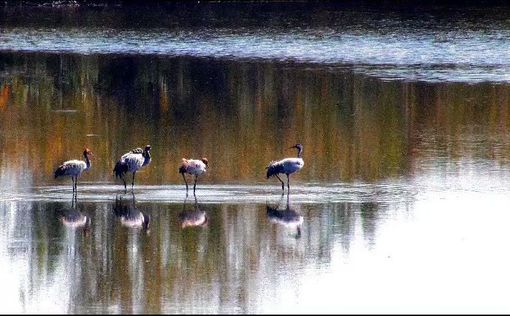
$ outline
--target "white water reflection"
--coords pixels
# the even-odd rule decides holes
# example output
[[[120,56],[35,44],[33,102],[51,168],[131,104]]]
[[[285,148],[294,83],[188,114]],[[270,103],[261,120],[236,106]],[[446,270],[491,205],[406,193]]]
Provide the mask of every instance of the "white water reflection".
[[[409,212],[396,208],[379,228],[376,235],[377,245],[368,251],[360,235],[354,238],[347,255],[338,242],[333,248],[328,269],[308,269],[300,278],[302,284],[297,291],[286,283],[276,287],[274,292],[284,292],[278,295],[280,305],[264,305],[259,312],[320,313],[339,310],[343,313],[454,313],[506,313],[510,307],[505,297],[507,284],[510,280],[510,273],[506,268],[510,262],[510,256],[507,245],[510,235],[506,228],[510,215],[506,207],[509,201],[508,196],[485,194],[481,195],[463,194],[456,196],[445,195],[438,197],[433,194],[422,200],[417,201]]]
[[[363,183],[332,183],[327,185],[319,184],[294,184],[291,190],[292,201],[299,203],[325,203],[348,202],[359,203],[376,201],[380,203],[402,201],[412,201],[418,190],[405,180],[397,181],[377,184]],[[132,193],[136,193],[136,200],[141,202],[166,203],[181,203],[186,196],[185,189],[180,185],[138,185],[133,191],[123,196],[124,191],[120,190],[118,186],[90,183],[83,181],[78,190],[78,196],[80,200],[87,201],[101,202],[114,200],[116,195],[122,196],[126,199],[130,197]],[[277,185],[211,185],[203,184],[195,194],[201,203],[262,203],[281,196],[281,187]],[[9,192],[0,196],[0,200],[13,201],[48,201],[59,200],[68,201],[72,195],[72,190],[67,185],[62,186],[43,186],[33,188],[33,192]],[[190,201],[194,198],[190,196]]]

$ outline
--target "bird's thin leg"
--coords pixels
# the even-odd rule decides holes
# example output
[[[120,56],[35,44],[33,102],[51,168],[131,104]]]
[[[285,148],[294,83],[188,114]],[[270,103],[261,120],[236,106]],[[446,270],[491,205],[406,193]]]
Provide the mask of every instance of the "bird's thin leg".
[[[281,183],[282,185],[282,189],[284,192],[284,183],[278,175],[277,174],[275,175]]]
[[[287,175],[287,180],[288,192],[290,192],[290,178],[288,173]]]
[[[196,176],[195,174],[195,178],[193,190],[194,195],[195,195],[195,191],[198,178],[197,174]]]
[[[133,172],[132,187],[132,191],[134,187],[135,177],[136,171]]]
[[[124,184],[125,190],[125,195],[127,193],[127,189],[126,182],[124,176],[122,176],[122,179]]]
[[[184,180],[186,187],[186,193],[188,193],[188,184],[184,173],[182,173],[182,176]]]

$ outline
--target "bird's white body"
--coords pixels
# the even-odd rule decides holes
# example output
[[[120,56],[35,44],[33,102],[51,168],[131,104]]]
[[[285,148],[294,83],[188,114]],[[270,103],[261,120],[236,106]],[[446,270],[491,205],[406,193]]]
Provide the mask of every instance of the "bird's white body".
[[[281,165],[281,169],[282,171],[281,173],[287,174],[291,174],[298,171],[303,168],[304,164],[304,160],[301,158],[286,158],[281,160],[273,163],[275,165]]]
[[[74,177],[79,176],[83,173],[83,171],[90,169],[90,165],[87,166],[86,162],[81,160],[70,160],[65,162],[58,168],[62,168],[63,172],[62,176],[70,176]]]
[[[277,161],[273,161],[266,167],[267,171],[267,178],[274,176],[281,182],[282,186],[282,190],[284,190],[284,182],[280,179],[279,174],[285,174],[287,177],[287,186],[290,191],[290,180],[289,176],[294,173],[302,169],[304,165],[304,161],[302,158],[303,145],[299,144],[296,145],[289,148],[296,148],[298,151],[297,157],[287,158]]]
[[[199,176],[205,173],[206,171],[206,167],[205,163],[201,160],[195,159],[184,159],[183,157],[183,165],[185,165],[185,167],[186,173],[197,176]]]
[[[127,171],[130,172],[134,172],[140,169],[144,164],[145,159],[142,154],[142,152],[135,152],[137,153],[131,152],[129,152],[121,156],[120,160],[121,162],[126,164],[127,166]]]
[[[186,185],[186,195],[188,191],[188,185],[186,180],[185,173],[193,175],[195,179],[193,189],[195,194],[196,184],[199,176],[205,173],[207,169],[208,165],[208,161],[205,157],[201,159],[190,159],[182,158],[181,164],[179,168],[179,173],[181,174]]]
[[[85,161],[79,160],[70,160],[66,161],[56,169],[54,173],[54,177],[56,178],[64,176],[68,176],[72,178],[73,184],[73,192],[77,192],[77,179],[84,171],[89,170],[91,165],[90,158],[93,154],[87,147],[83,153]]]
[[[148,145],[144,149],[140,148],[136,148],[122,155],[120,159],[117,162],[113,171],[116,177],[122,178],[125,188],[125,192],[127,192],[127,187],[126,182],[124,177],[127,172],[132,173],[132,188],[134,187],[135,177],[137,171],[151,162],[151,157],[150,153],[151,147],[152,146]]]

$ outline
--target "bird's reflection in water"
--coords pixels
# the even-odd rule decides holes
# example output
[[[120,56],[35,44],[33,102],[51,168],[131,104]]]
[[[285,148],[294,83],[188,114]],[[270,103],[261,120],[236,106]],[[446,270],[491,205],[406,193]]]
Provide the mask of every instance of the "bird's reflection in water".
[[[281,203],[284,197],[283,193],[281,199],[277,207],[273,207],[266,205],[267,212],[267,216],[270,222],[284,226],[289,228],[296,229],[296,233],[295,238],[301,238],[301,228],[303,221],[303,216],[296,211],[290,207],[290,197],[291,196],[287,195],[287,201],[285,209],[280,208]]]
[[[77,196],[73,194],[72,202],[71,203],[71,207],[68,207],[57,210],[58,217],[60,221],[64,226],[69,227],[75,229],[82,229],[87,236],[90,229],[91,221],[90,217],[85,215],[77,209]]]
[[[116,198],[114,208],[114,214],[121,219],[119,220],[123,226],[131,228],[140,228],[148,232],[150,220],[150,216],[143,213],[136,207],[135,202],[135,196],[132,192],[132,199],[124,200],[123,201],[122,196],[117,195]]]
[[[179,213],[179,220],[181,224],[181,228],[192,227],[197,227],[195,226],[203,227],[207,226],[209,220],[206,212],[200,209],[198,203],[196,196],[194,198],[194,203],[193,208],[186,209],[187,197],[185,199],[183,205],[183,209],[181,213]]]

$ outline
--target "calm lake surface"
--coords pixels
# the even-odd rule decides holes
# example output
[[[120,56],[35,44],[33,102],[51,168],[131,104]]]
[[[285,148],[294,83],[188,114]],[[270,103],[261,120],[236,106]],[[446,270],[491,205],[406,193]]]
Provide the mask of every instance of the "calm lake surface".
[[[249,10],[222,8],[175,10],[66,9],[3,7],[0,34],[0,279],[1,313],[509,313],[510,253],[510,34],[508,8],[392,11],[358,10],[324,7],[306,11]],[[122,153],[151,144],[152,163],[137,173],[134,190],[125,194],[122,182],[113,177],[112,169]],[[291,191],[283,195],[278,179],[265,179],[265,167],[272,160],[295,156],[294,143],[304,145],[305,168],[291,176]],[[77,197],[73,198],[71,179],[53,179],[54,169],[67,159],[80,159],[85,146],[94,152],[91,169],[79,179]],[[187,195],[178,167],[182,157],[209,158],[209,171],[198,180],[196,196]],[[128,225],[133,217],[150,220],[147,228]]]

